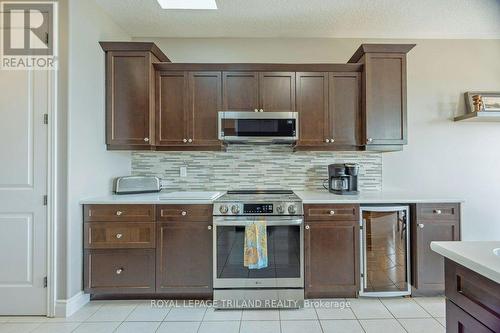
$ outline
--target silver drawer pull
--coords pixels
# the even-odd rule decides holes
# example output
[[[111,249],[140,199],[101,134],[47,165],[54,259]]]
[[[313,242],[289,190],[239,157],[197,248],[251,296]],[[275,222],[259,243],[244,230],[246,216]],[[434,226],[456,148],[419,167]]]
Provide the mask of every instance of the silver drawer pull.
[[[208,230],[212,230],[212,226],[210,225],[206,228],[208,228]]]
[[[122,268],[120,268],[116,270],[116,274],[119,275],[123,272],[124,269]]]
[[[121,233],[117,233],[119,234],[116,234],[116,238],[119,239],[121,239],[123,235]]]
[[[368,138],[367,141],[367,143],[372,143],[373,142],[373,138]]]
[[[116,211],[116,215],[119,216],[120,216],[124,213],[121,211]]]
[[[335,211],[333,210],[332,210],[328,213],[331,215],[335,215]]]
[[[418,224],[418,226],[421,230],[422,229],[424,228],[424,224]]]
[[[187,212],[186,211],[182,211],[181,214],[182,216],[186,216],[187,214]]]
[[[149,138],[144,138],[145,143],[146,142],[149,142]]]
[[[439,209],[435,209],[433,212],[438,215],[442,214],[442,211]]]
[[[308,226],[307,224],[305,227],[306,230],[309,230],[310,228],[309,224]]]
[[[326,144],[327,143],[330,143],[330,140],[329,139],[325,139]]]

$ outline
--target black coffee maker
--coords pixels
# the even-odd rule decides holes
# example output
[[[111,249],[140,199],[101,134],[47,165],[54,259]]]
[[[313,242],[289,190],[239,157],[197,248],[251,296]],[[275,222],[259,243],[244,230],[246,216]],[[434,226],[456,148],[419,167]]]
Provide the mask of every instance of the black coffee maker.
[[[350,195],[358,194],[358,181],[359,165],[354,163],[347,163],[343,164],[330,164],[328,167],[329,178],[328,179],[329,184],[328,188],[329,192],[342,195],[347,194],[352,194]]]

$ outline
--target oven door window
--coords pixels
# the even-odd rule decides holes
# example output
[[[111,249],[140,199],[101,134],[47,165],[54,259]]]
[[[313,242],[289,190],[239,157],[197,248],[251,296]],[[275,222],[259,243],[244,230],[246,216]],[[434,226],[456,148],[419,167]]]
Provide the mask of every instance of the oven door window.
[[[217,278],[224,279],[243,279],[254,278],[258,279],[295,278],[301,278],[300,251],[300,226],[267,226],[268,267],[260,269],[249,269],[244,266],[244,248],[245,226],[217,226],[217,240],[216,257],[217,263]]]

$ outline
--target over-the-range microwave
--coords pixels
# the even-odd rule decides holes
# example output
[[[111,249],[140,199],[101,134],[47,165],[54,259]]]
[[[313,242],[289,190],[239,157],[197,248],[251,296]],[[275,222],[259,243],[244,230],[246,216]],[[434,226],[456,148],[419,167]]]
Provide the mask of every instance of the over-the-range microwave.
[[[298,140],[298,112],[256,112],[234,111],[222,111],[218,113],[218,127],[219,139],[225,142],[231,143],[292,143]]]

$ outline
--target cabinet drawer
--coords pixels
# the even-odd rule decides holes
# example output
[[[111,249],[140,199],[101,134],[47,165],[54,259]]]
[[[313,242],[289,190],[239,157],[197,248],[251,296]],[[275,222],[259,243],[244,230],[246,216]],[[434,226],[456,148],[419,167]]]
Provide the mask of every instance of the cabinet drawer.
[[[85,239],[84,244],[85,248],[155,248],[155,223],[118,222],[93,222],[91,223],[85,223],[85,232],[84,230]]]
[[[445,274],[446,278],[445,291],[446,297],[462,309],[493,331],[500,332],[500,286],[495,282],[471,270],[448,259],[445,259]]]
[[[206,222],[212,220],[212,205],[159,205],[157,209],[158,221],[197,221]]]
[[[304,205],[305,213],[305,217],[306,221],[309,220],[359,220],[359,205],[331,205],[316,204],[312,205]]]
[[[99,222],[101,221],[106,222],[118,221],[137,222],[155,222],[155,214],[154,205],[123,205],[107,204],[105,205],[84,205],[84,222]]]
[[[155,249],[120,249],[118,250],[86,250],[84,260],[84,278],[85,292],[94,294],[105,293],[111,293],[115,294],[124,293],[151,293],[155,291]]]
[[[496,332],[489,329],[476,319],[449,300],[446,300],[446,332],[453,333],[491,333]]]
[[[460,218],[460,214],[459,210],[460,204],[442,204],[436,203],[438,204],[417,204],[417,219],[438,220],[457,220]]]

